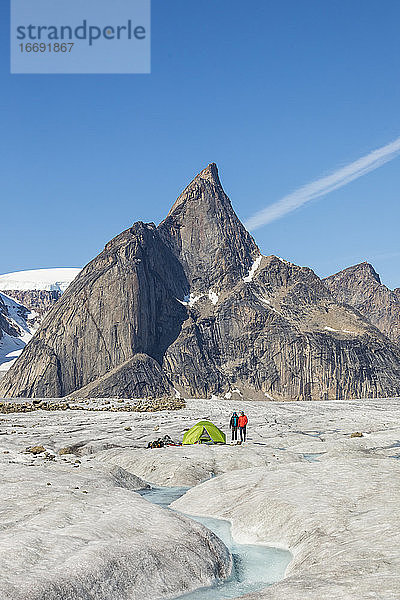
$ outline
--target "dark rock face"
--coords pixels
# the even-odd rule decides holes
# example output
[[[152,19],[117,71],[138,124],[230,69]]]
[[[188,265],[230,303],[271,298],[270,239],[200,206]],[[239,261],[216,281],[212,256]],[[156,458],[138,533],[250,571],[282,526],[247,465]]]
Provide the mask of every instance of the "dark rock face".
[[[136,223],[133,227],[113,239],[99,256],[86,266],[68,288],[44,320],[41,327],[10,371],[1,381],[1,393],[5,396],[37,397],[61,397],[72,393],[95,381],[138,354],[146,354],[160,362],[166,349],[176,337],[186,316],[186,309],[175,299],[186,295],[189,288],[182,267],[158,236],[155,226]]]
[[[155,398],[166,396],[171,393],[171,387],[170,382],[165,374],[156,360],[145,354],[136,354],[135,356],[115,368],[93,382],[82,388],[71,396],[99,398],[142,398],[148,396]]]
[[[392,291],[381,283],[380,277],[369,263],[365,262],[346,269],[325,279],[324,282],[338,302],[345,303],[356,309],[365,317],[378,328],[390,339],[400,347],[400,295],[399,290]]]
[[[209,165],[184,191],[159,227],[138,223],[107,244],[103,252],[85,267],[48,314],[38,332],[0,384],[0,396],[54,397],[72,395],[79,397],[158,397],[171,394],[173,386],[187,396],[202,397],[214,394],[234,394],[256,399],[322,399],[396,396],[400,394],[400,350],[357,311],[336,301],[328,289],[310,269],[299,267],[273,256],[262,257],[254,241],[241,224],[221,186],[215,165]]]
[[[209,396],[213,394],[223,394],[237,387],[244,397],[305,400],[320,399],[353,398],[398,394],[400,389],[400,353],[386,338],[357,313],[336,303],[317,276],[310,269],[297,267],[273,256],[263,258],[252,282],[238,281],[235,287],[219,297],[218,305],[213,305],[207,297],[200,299],[189,311],[190,316],[183,326],[181,334],[165,353],[164,366],[176,388],[192,396]]]

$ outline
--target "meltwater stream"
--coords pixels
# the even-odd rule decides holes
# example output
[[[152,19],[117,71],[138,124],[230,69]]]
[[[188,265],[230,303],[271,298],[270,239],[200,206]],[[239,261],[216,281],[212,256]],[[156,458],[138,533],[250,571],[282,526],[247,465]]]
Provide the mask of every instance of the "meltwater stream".
[[[291,552],[262,545],[246,545],[238,544],[232,539],[231,530],[231,524],[227,521],[206,517],[198,517],[190,515],[185,515],[199,522],[212,531],[222,540],[232,554],[233,560],[233,568],[231,576],[227,579],[216,583],[213,587],[202,588],[175,599],[178,600],[226,600],[239,597],[248,593],[258,591],[284,578],[285,571],[292,558]],[[139,492],[147,500],[166,508],[175,500],[182,496],[190,488],[182,487],[156,487],[148,490],[143,490]]]

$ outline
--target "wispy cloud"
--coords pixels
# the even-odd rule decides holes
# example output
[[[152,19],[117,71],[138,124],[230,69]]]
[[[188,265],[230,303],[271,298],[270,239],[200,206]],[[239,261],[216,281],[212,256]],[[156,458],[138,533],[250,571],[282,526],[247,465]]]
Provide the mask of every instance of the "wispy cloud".
[[[282,217],[310,201],[325,195],[374,170],[398,156],[400,152],[400,137],[394,141],[339,169],[329,175],[320,178],[300,188],[289,194],[250,217],[245,224],[249,230],[254,230]]]

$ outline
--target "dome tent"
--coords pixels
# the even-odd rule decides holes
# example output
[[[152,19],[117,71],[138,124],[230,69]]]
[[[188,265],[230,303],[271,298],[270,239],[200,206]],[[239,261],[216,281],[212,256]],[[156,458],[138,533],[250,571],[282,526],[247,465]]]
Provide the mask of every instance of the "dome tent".
[[[226,436],[218,427],[211,422],[206,420],[202,421],[200,421],[186,432],[183,437],[183,445],[188,445],[198,443],[226,444]]]

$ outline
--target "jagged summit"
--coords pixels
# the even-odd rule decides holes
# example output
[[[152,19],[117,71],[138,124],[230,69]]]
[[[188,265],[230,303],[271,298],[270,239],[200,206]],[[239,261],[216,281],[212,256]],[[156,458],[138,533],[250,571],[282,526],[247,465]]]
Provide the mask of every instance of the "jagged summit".
[[[363,262],[358,265],[355,265],[359,267],[365,272],[365,271],[371,275],[380,285],[381,281],[380,276],[376,271],[372,265],[366,261]]]
[[[376,271],[373,266],[373,265],[366,261],[363,262],[358,264],[357,264],[352,267],[349,267],[349,269],[354,269],[355,272],[360,272],[358,273],[363,274],[366,276],[372,277],[377,283],[382,284],[380,276]]]
[[[220,181],[218,168],[216,163],[211,163],[196,175],[192,181],[188,184],[172,206],[165,220],[171,215],[176,212],[177,208],[187,200],[187,197],[194,193],[194,195],[204,182],[208,182],[215,187],[220,189],[223,193],[222,185]]]
[[[217,165],[215,162],[211,163],[196,176],[196,178],[205,179],[214,183],[221,186],[221,183],[219,177],[219,173]]]
[[[167,217],[158,227],[161,237],[174,254],[182,263],[191,286],[192,291],[206,292],[213,287],[220,289],[223,285],[236,283],[239,279],[247,274],[260,252],[253,238],[247,231],[235,213],[228,197],[223,190],[215,163],[211,163],[195,177],[182,193],[172,207]]]
[[[367,262],[362,262],[341,271],[325,279],[324,282],[337,301],[347,304],[355,308],[394,342],[400,346],[400,300],[399,295],[382,284],[380,277],[371,264]]]

